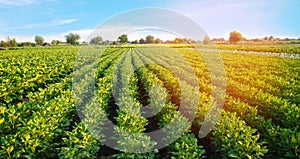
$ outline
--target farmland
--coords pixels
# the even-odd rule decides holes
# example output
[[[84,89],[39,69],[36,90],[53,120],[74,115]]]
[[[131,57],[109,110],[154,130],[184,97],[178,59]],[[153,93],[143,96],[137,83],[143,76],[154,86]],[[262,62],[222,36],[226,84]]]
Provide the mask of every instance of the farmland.
[[[129,45],[125,47],[108,47],[92,46],[86,49],[75,46],[60,46],[6,50],[0,51],[0,158],[100,158],[100,156],[112,156],[116,158],[256,158],[300,158],[300,59],[233,53],[229,50],[256,51],[257,47],[249,46],[243,47],[219,45],[218,48],[228,50],[219,54],[224,64],[225,77],[212,74],[210,69],[198,50],[188,47],[179,47],[170,48],[142,45]],[[226,94],[222,94],[224,98],[224,105],[219,118],[209,134],[202,139],[197,136],[210,107],[217,105],[213,90],[222,90],[221,86],[212,86],[212,79],[226,81]],[[280,53],[282,52],[299,54],[299,47],[277,47],[261,46],[259,51]],[[151,138],[145,134],[160,129],[164,135],[158,139]],[[146,117],[145,112],[149,105],[155,117]],[[114,140],[115,151],[107,145],[107,140]],[[166,146],[161,149],[156,148],[160,140]],[[110,121],[115,125],[111,130],[107,125]],[[77,55],[82,49],[88,54]],[[83,56],[98,57],[95,64],[95,58],[86,58]],[[132,148],[142,153],[132,153]],[[195,113],[191,122],[188,117]],[[212,53],[203,51],[202,54],[208,55]],[[90,97],[91,91],[95,96]],[[90,90],[91,85],[95,92]],[[177,134],[181,134],[177,140]]]

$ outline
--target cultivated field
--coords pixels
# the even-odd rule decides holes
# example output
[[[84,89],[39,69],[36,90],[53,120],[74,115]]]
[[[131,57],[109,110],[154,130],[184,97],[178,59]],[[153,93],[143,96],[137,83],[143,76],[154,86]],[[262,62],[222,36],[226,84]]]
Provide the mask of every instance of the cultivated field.
[[[124,47],[107,47],[93,46],[85,48],[70,46],[60,46],[42,47],[0,51],[0,158],[101,158],[101,156],[109,156],[117,158],[272,158],[300,158],[300,59],[239,53],[231,50],[271,52],[278,53],[300,53],[299,47],[259,46],[260,50],[256,50],[254,46],[241,47],[220,45],[218,49],[225,49],[220,54],[224,67],[226,78],[212,73],[201,53],[208,55],[212,53],[187,47],[173,46],[167,49],[156,45],[128,45]],[[220,94],[224,99],[224,105],[220,116],[209,134],[203,138],[198,137],[199,131],[210,108],[218,105],[212,90],[222,90],[223,85],[212,85],[212,78],[226,83],[226,94]],[[163,136],[157,139],[148,137],[146,133],[162,129]],[[108,139],[114,141],[115,150],[107,146]],[[159,142],[166,145],[163,149],[156,149]],[[106,125],[110,121],[116,126],[112,128]],[[181,134],[175,142],[167,143]],[[145,153],[131,153],[132,149]],[[88,53],[76,56],[81,51]],[[153,117],[149,116],[149,112],[154,113]],[[189,116],[193,116],[191,122]]]

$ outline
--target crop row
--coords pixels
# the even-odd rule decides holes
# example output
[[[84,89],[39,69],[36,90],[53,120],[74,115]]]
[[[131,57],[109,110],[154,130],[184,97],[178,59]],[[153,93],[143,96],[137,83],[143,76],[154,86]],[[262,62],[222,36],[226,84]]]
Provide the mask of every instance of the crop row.
[[[233,114],[222,112],[222,116],[216,125],[213,129],[212,134],[209,135],[215,148],[215,155],[220,155],[229,157],[240,156],[238,157],[250,155],[258,157],[266,153],[266,148],[259,141],[259,136],[254,134],[256,131],[248,126],[247,127],[245,122],[241,120]],[[211,101],[207,105],[200,107],[199,111],[197,114],[196,120],[194,121],[199,127],[203,124],[204,118],[206,114],[209,109],[209,104],[215,103]],[[168,71],[160,66],[156,66],[156,70],[153,65],[149,70],[154,70],[156,74],[160,78],[167,84],[170,80],[164,78]],[[156,60],[159,64],[158,59],[162,59],[162,57],[155,57],[157,58],[152,58],[152,60]],[[233,134],[245,134],[242,139],[238,136]],[[172,61],[172,56],[171,58],[169,54],[169,61]],[[225,125],[229,125],[225,127]],[[157,55],[158,53],[154,54]],[[202,98],[205,99],[207,98]],[[210,119],[213,120],[215,119]],[[202,104],[204,104],[200,102]]]
[[[260,82],[261,79],[264,80],[269,78],[265,75],[268,67],[265,66],[272,65],[272,63],[267,63],[263,60],[258,64],[262,65],[266,65],[259,71],[264,78],[260,78],[259,76],[254,76],[250,75],[249,77],[257,77],[255,81],[255,85],[247,84],[247,79],[244,81],[235,80],[243,76],[241,73],[256,73],[256,71],[252,69],[248,70],[249,71],[236,70],[236,72],[231,71],[227,71],[227,102],[225,102],[225,110],[235,112],[240,116],[252,127],[257,129],[267,143],[271,153],[286,157],[298,156],[299,152],[295,151],[295,150],[299,144],[299,139],[297,139],[299,135],[299,127],[298,123],[299,117],[299,107],[295,104],[289,102],[289,99],[282,99],[269,93],[275,93],[263,86],[264,82]],[[229,60],[230,56],[222,55],[227,58],[225,67],[232,68],[240,64],[233,60]],[[249,56],[240,55],[244,61],[248,60],[253,61]],[[196,55],[192,52],[186,52],[184,57],[189,57],[190,54]],[[280,69],[277,69],[278,74],[276,79],[280,78]],[[289,80],[286,75],[281,78]],[[242,61],[241,62],[243,65],[250,65]],[[280,88],[280,91],[285,90],[294,90]],[[290,136],[288,137],[286,132],[290,132]],[[273,118],[267,121],[265,118]],[[266,58],[270,61],[275,59]],[[234,58],[238,58],[235,53]],[[291,143],[287,147],[286,143]],[[241,66],[238,68],[246,68]],[[197,61],[190,61],[193,62],[197,63]],[[275,125],[280,125],[280,127]],[[289,63],[293,62],[293,60]]]
[[[45,52],[45,50],[31,50],[28,52],[17,52],[17,50],[6,52],[0,54],[0,102],[5,103],[17,102],[21,102],[27,99],[26,95],[30,92],[34,92],[41,88],[45,88],[47,84],[59,82],[65,77],[72,72],[73,63],[69,61],[74,61],[74,50],[70,49],[69,51],[61,50],[56,50],[56,52]]]

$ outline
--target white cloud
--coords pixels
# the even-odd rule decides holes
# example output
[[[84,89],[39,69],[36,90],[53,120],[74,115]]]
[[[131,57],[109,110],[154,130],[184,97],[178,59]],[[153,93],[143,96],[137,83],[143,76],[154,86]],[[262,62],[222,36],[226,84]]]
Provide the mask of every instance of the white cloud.
[[[4,7],[17,6],[23,6],[27,5],[38,4],[48,2],[54,2],[58,0],[45,0],[41,1],[37,0],[0,0],[0,7]]]
[[[19,6],[32,4],[38,1],[36,0],[0,0],[0,6],[11,6],[9,5],[15,6]]]
[[[38,23],[28,24],[22,27],[23,28],[45,28],[50,27],[63,25],[72,23],[79,20],[77,19],[65,19],[63,20],[55,20],[48,22],[42,23]]]
[[[78,20],[79,19],[67,19],[65,20],[56,20],[51,23],[50,26],[56,26],[60,25],[69,24]]]

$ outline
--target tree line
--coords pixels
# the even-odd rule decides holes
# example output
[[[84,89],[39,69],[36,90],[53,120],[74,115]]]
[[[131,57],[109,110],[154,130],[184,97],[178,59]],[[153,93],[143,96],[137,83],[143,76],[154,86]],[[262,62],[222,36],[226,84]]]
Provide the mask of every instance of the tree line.
[[[247,39],[243,37],[241,33],[237,31],[233,31],[231,32],[230,32],[228,41],[223,38],[219,39],[215,39],[211,40],[209,36],[207,35],[206,34],[203,40],[195,40],[183,38],[178,38],[178,37],[173,40],[168,40],[164,41],[159,38],[155,38],[153,35],[148,35],[144,38],[142,38],[138,40],[130,41],[128,40],[128,36],[125,34],[120,35],[116,41],[103,40],[102,36],[97,36],[93,38],[88,42],[82,42],[83,45],[101,45],[106,44],[104,45],[113,44],[153,44],[182,44],[201,43],[205,45],[218,42],[219,43],[228,43],[235,44],[241,41],[251,41],[255,42],[266,41],[278,41],[283,39],[275,38],[272,36],[267,36],[261,39],[256,38],[254,39]],[[0,47],[6,47],[29,46],[37,46],[60,45],[79,45],[80,35],[76,33],[70,33],[67,35],[65,35],[66,42],[65,42],[58,40],[52,40],[51,43],[47,43],[43,37],[38,35],[34,37],[34,39],[35,43],[29,42],[25,42],[17,43],[16,39],[14,38],[7,37],[5,42],[3,39],[0,43]],[[286,38],[282,40],[288,41],[291,39]]]
[[[34,38],[35,43],[31,42],[23,42],[17,43],[16,39],[15,38],[11,38],[8,36],[5,41],[0,41],[0,47],[15,47],[30,46],[28,47],[35,46],[41,46],[58,45],[63,45],[67,44],[72,45],[79,45],[79,39],[81,38],[79,34],[75,33],[69,33],[69,34],[65,36],[66,40],[66,42],[65,42],[58,40],[53,40],[52,39],[51,44],[44,41],[46,40],[41,36],[36,35]]]
[[[123,44],[127,43],[136,44],[163,44],[161,43],[170,44],[183,44],[194,43],[201,42],[195,40],[183,38],[178,38],[178,37],[173,40],[168,40],[164,41],[159,38],[156,38],[152,35],[148,35],[144,38],[140,38],[139,40],[129,41],[127,36],[128,35],[124,34],[118,37],[118,41],[115,41],[115,43]]]

